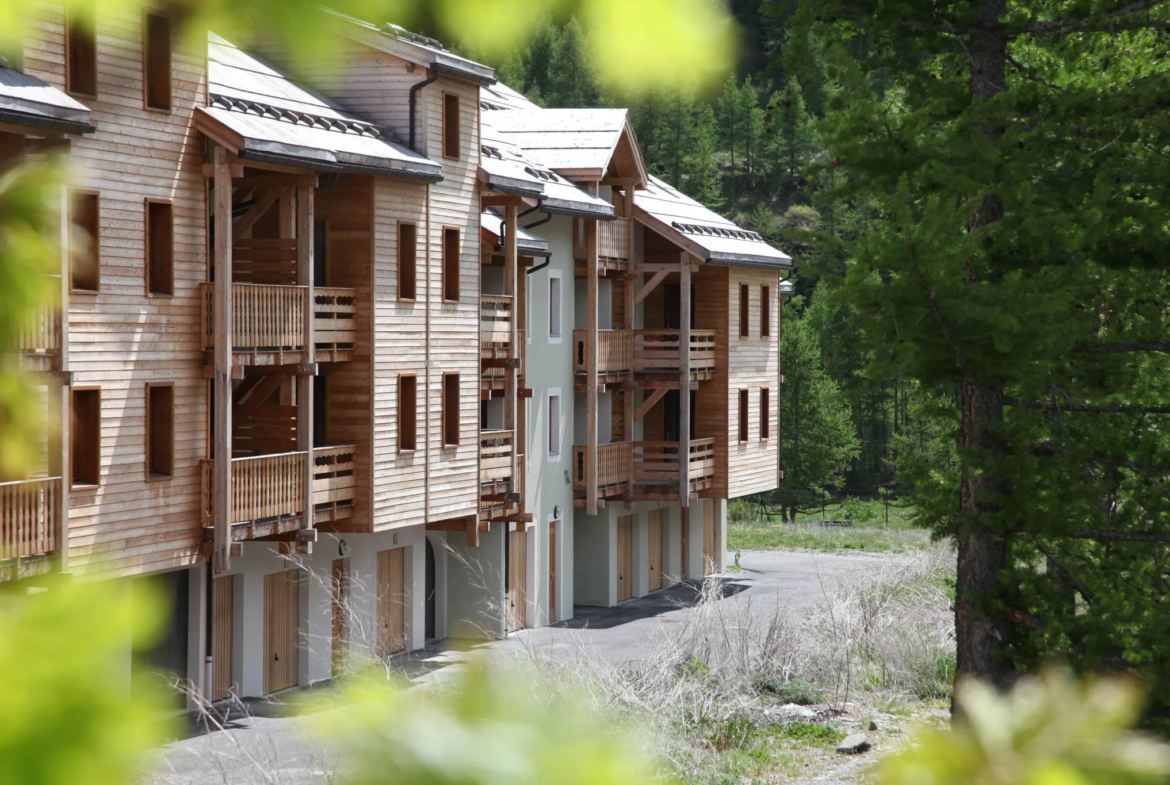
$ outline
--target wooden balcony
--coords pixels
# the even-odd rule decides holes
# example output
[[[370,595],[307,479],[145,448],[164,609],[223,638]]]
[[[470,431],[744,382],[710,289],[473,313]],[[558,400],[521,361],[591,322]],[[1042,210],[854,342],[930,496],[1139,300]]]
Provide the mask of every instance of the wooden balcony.
[[[60,351],[62,343],[60,310],[54,307],[43,306],[34,310],[27,322],[16,333],[15,349],[19,352],[26,364],[26,369],[40,371],[51,370],[52,361]]]
[[[306,462],[310,457],[307,451],[232,459],[231,517],[233,541],[242,541],[304,529]],[[319,510],[323,520],[332,521],[351,516],[356,499],[356,483],[354,475],[355,446],[317,448],[312,452],[314,464],[313,501],[315,510]],[[204,527],[212,527],[214,495],[214,460],[202,460],[202,506]]]
[[[522,515],[523,501],[523,470],[513,475],[513,453],[516,446],[514,432],[502,431],[482,431],[480,437],[480,521],[501,521],[515,519]]]
[[[232,287],[233,307],[232,329],[233,365],[287,365],[305,361],[308,336],[305,317],[308,294],[308,287],[246,283],[234,283]],[[320,287],[314,290],[314,323],[315,343],[320,361],[341,361],[351,358],[355,338],[356,290]],[[214,283],[203,283],[201,287],[203,298],[202,321],[203,349],[214,350]]]
[[[631,500],[677,500],[680,471],[679,460],[680,446],[678,442],[618,442],[598,446],[598,495],[600,499],[621,497]],[[691,440],[689,452],[689,467],[690,493],[697,493],[711,486],[714,480],[715,439]],[[574,445],[573,482],[576,495],[582,499],[586,489],[585,462],[586,446]]]
[[[481,295],[480,299],[481,315],[481,344],[486,345],[508,345],[511,341],[510,329],[513,318],[513,300],[512,296],[494,295]]]
[[[500,295],[481,295],[481,394],[489,397],[492,391],[504,391],[508,364],[513,363],[522,369],[524,338],[524,331],[517,330],[517,346],[513,347],[511,343],[511,328],[514,317],[513,297]]]
[[[598,373],[602,377],[627,373],[632,370],[642,374],[660,374],[679,373],[681,369],[681,355],[679,348],[681,330],[601,330],[599,335]],[[692,380],[704,380],[710,378],[716,370],[716,330],[691,330],[690,347],[690,367]],[[587,330],[574,330],[574,369],[579,375],[587,372],[586,342]]]
[[[607,262],[628,263],[632,257],[630,245],[630,226],[631,220],[627,218],[618,218],[614,220],[598,222],[598,258]]]
[[[48,556],[58,550],[61,527],[60,517],[62,482],[59,477],[0,483],[0,582],[45,573],[50,567]]]

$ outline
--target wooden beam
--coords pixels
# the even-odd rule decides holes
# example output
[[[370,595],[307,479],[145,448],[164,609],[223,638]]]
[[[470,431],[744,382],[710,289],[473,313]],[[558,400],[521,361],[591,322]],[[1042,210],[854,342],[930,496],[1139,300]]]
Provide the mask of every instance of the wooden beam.
[[[599,281],[598,258],[598,226],[596,220],[585,220],[587,299],[587,333],[586,337],[587,379],[586,402],[587,406],[586,491],[586,513],[594,516],[598,511],[598,422],[599,418],[598,367],[599,343]],[[597,190],[595,183],[590,192],[596,194]]]
[[[664,279],[670,274],[671,270],[658,270],[649,281],[638,290],[635,297],[635,304],[639,304],[643,302]]]
[[[234,236],[238,237],[248,231],[285,193],[287,189],[283,188],[270,188],[262,193],[255,203],[248,210],[244,215],[234,221]]]
[[[244,175],[244,165],[238,164],[229,164],[232,178],[242,178]],[[211,163],[206,163],[202,165],[202,173],[205,178],[213,178],[215,173],[215,164]]]
[[[466,545],[470,548],[478,547],[479,543],[479,535],[480,527],[477,516],[469,516],[465,519],[466,531]]]
[[[481,369],[499,368],[510,369],[519,369],[520,360],[516,358],[481,358]]]
[[[214,401],[217,420],[214,437],[213,501],[213,519],[215,552],[214,571],[221,572],[231,568],[231,511],[232,367],[232,256],[233,234],[232,209],[232,173],[227,150],[218,145],[215,150],[214,186],[215,244],[214,270],[215,274],[214,311],[213,316],[215,372],[214,385]]]
[[[669,388],[659,388],[652,393],[642,404],[637,410],[634,415],[634,421],[641,421],[645,416],[653,407],[659,401],[667,394]]]
[[[297,255],[297,284],[307,288],[303,316],[305,335],[305,358],[303,365],[315,369],[315,337],[314,326],[315,318],[314,271],[315,191],[313,187],[303,186],[296,190],[295,209],[295,231]],[[304,492],[305,496],[304,505],[305,513],[303,527],[310,530],[314,524],[314,476],[315,466],[313,458],[314,433],[313,429],[315,376],[298,374],[296,383],[297,395],[297,436],[298,450],[309,453],[305,462]],[[285,218],[291,223],[294,216],[290,215]]]
[[[504,207],[503,230],[505,234],[504,243],[504,294],[512,299],[512,313],[508,323],[508,332],[509,358],[514,361],[505,369],[504,390],[504,429],[513,432],[513,449],[509,451],[511,487],[515,489],[518,470],[516,443],[518,398],[517,393],[518,370],[522,348],[518,334],[518,323],[521,305],[517,296],[518,252],[517,209],[516,204],[510,204]]]
[[[246,391],[241,401],[233,406],[232,416],[234,425],[238,426],[236,420],[251,417],[264,403],[290,377],[286,374],[271,374],[263,377],[248,377],[247,381],[254,379],[260,380],[250,390]],[[304,449],[298,445],[298,450]]]
[[[691,403],[690,386],[691,291],[691,272],[687,253],[683,251],[680,255],[680,328],[679,341],[680,363],[680,386],[679,407],[680,415],[679,432],[680,436],[679,461],[680,505],[685,508],[690,503],[687,494],[689,490],[690,420]]]

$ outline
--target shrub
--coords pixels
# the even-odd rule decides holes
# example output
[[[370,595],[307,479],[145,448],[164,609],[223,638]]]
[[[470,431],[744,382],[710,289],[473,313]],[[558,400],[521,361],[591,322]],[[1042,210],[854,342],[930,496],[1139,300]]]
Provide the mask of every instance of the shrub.
[[[754,522],[757,517],[755,507],[752,503],[745,499],[736,499],[729,502],[727,515],[730,522],[745,523]]]

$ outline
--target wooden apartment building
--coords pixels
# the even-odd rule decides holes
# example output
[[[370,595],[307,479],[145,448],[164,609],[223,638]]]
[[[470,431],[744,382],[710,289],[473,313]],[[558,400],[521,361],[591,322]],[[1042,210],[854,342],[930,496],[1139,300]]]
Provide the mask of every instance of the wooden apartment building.
[[[149,652],[150,668],[180,677],[211,698],[261,695],[338,676],[353,651],[384,657],[446,637],[490,637],[571,616],[575,602],[609,604],[646,591],[722,563],[714,533],[722,501],[775,483],[778,362],[775,300],[786,257],[648,175],[624,110],[566,113],[539,109],[495,83],[493,71],[404,30],[322,11],[321,30],[338,44],[328,61],[294,64],[278,40],[209,36],[206,45],[188,46],[161,10],[104,14],[93,30],[49,11],[36,25],[19,60],[0,69],[0,166],[60,152],[71,166],[61,197],[61,256],[51,264],[61,303],[42,312],[9,350],[39,382],[49,422],[37,461],[24,476],[0,478],[0,592],[17,597],[55,572],[162,592],[173,612],[168,635]]]

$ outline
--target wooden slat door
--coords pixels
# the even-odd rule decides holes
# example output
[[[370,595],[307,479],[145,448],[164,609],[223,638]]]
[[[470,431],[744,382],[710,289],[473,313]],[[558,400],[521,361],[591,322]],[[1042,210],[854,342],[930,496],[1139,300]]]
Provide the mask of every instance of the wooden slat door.
[[[233,618],[234,612],[233,577],[214,578],[213,585],[213,605],[212,642],[213,670],[210,697],[212,701],[224,700],[230,696],[232,679]]]
[[[633,547],[633,516],[622,516],[618,521],[617,554],[617,565],[618,579],[617,596],[618,602],[633,598],[633,560],[632,555]]]
[[[549,623],[557,621],[557,554],[556,539],[557,521],[550,521],[549,528],[548,567],[549,571],[549,610],[548,619]]]
[[[660,509],[649,511],[648,522],[648,591],[654,591],[662,588],[662,568],[663,546],[662,533],[663,529],[662,520],[664,511]]]
[[[347,641],[347,616],[350,600],[349,571],[349,558],[339,558],[332,561],[331,593],[332,607],[332,641],[331,645],[332,661],[332,676],[339,676],[344,672]]]
[[[699,509],[703,517],[703,564],[704,575],[710,575],[717,566],[716,553],[717,544],[716,527],[714,516],[713,501],[708,499],[700,500]]]
[[[299,587],[298,570],[290,570],[265,576],[265,693],[269,694],[295,686],[298,681],[298,655]]]
[[[525,531],[513,531],[508,534],[509,540],[508,588],[509,602],[509,631],[523,629],[526,625],[526,620],[527,536]]]
[[[381,658],[405,649],[404,619],[405,615],[404,558],[404,549],[399,548],[378,552],[377,557],[377,607],[378,623],[377,653]]]

